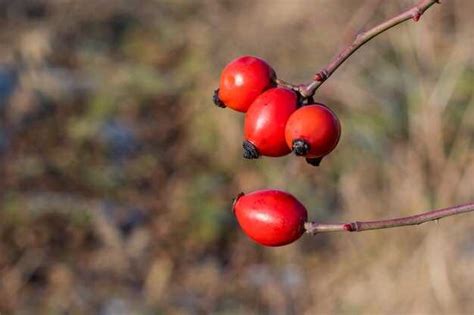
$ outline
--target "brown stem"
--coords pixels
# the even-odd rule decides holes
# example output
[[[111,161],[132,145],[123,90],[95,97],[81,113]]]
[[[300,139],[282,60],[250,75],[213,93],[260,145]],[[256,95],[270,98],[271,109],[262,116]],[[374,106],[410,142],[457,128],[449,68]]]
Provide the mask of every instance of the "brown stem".
[[[299,91],[303,96],[308,97],[314,95],[315,91],[334,73],[337,68],[357,50],[374,37],[399,24],[405,21],[412,19],[417,22],[424,12],[429,8],[436,3],[439,3],[439,0],[421,0],[419,3],[409,9],[366,31],[358,34],[350,45],[344,48],[339,54],[334,57],[330,63],[317,73],[311,83],[299,87]]]
[[[382,229],[412,225],[418,225],[426,222],[440,219],[446,217],[474,211],[474,201],[463,205],[454,206],[438,210],[434,210],[411,216],[385,220],[371,221],[355,221],[346,223],[328,224],[312,222],[307,222],[305,225],[306,232],[312,234],[327,232],[338,232],[342,231],[351,232],[358,232],[370,230]]]
[[[291,83],[285,81],[281,79],[277,79],[275,80],[277,84],[277,85],[281,87],[285,87],[296,91],[299,91],[300,87]]]

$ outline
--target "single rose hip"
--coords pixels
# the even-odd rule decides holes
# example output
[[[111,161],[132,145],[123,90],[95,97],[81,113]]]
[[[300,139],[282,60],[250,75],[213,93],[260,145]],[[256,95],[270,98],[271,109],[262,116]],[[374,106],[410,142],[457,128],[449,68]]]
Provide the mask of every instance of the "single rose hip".
[[[245,139],[243,146],[244,148],[244,157],[250,159],[257,158],[261,155],[273,157],[283,156],[291,152],[291,150],[286,143],[285,138],[285,128],[287,121],[292,113],[297,109],[297,97],[296,93],[289,89],[279,87],[268,90],[256,98],[246,113],[244,129]]]
[[[233,210],[239,224],[244,232],[257,243],[268,246],[280,246],[289,244],[300,238],[305,231],[304,224],[307,220],[307,211],[304,206],[292,195],[284,191],[268,189],[269,190],[260,190],[238,196],[234,203]]]
[[[286,142],[292,149],[296,155],[316,160],[330,153],[336,146],[340,138],[341,132],[341,128],[340,123],[337,117],[330,109],[323,105],[317,104],[312,104],[300,108],[293,113],[288,120],[285,131]]]
[[[261,93],[275,85],[276,74],[272,67],[264,60],[253,56],[242,56],[227,64],[221,75],[219,89],[215,90],[214,99],[215,104],[221,107],[228,107],[240,112],[246,112],[248,108],[252,103]]]

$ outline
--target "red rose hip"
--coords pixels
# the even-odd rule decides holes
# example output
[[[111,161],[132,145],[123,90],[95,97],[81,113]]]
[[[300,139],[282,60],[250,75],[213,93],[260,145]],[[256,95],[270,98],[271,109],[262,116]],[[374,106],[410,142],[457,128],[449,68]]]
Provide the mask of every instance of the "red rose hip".
[[[279,87],[268,90],[256,98],[246,113],[244,129],[245,139],[243,146],[244,148],[244,157],[250,159],[257,158],[261,155],[273,157],[283,156],[291,152],[285,140],[285,126],[290,116],[297,108],[297,97],[296,93],[289,89]]]
[[[232,61],[226,65],[221,75],[219,89],[215,91],[214,98],[215,104],[221,107],[228,107],[240,112],[246,112],[249,107],[252,103],[261,93],[275,85],[276,74],[272,67],[264,60],[253,56],[242,56]]]
[[[300,108],[292,114],[287,123],[285,131],[286,142],[292,149],[296,155],[305,157],[308,159],[320,158],[330,153],[336,146],[340,138],[341,132],[341,128],[340,123],[337,117],[330,109],[323,105],[317,104],[312,104]]]
[[[280,246],[289,244],[300,238],[305,231],[304,224],[307,220],[307,211],[304,206],[293,196],[286,192],[278,190],[260,190],[238,196],[234,203],[233,210],[239,224],[242,229],[251,239],[260,244],[267,246]]]

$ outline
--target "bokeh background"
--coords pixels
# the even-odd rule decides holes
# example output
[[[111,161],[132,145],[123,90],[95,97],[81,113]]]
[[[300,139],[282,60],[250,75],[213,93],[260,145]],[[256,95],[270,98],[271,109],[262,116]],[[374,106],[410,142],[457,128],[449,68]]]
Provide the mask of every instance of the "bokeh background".
[[[431,8],[418,23],[408,22],[376,38],[349,59],[317,93],[316,99],[329,105],[341,119],[344,133],[336,150],[316,169],[294,156],[247,161],[241,158],[243,115],[215,107],[210,100],[224,64],[242,54],[262,56],[274,66],[280,78],[293,82],[305,82],[358,32],[410,6],[414,1],[275,0],[203,1],[171,0],[144,1],[2,0],[0,4],[0,314],[468,314],[474,313],[474,217],[468,214],[418,226],[381,231],[305,236],[294,244],[279,248],[265,248],[252,243],[239,229],[231,213],[231,200],[238,192],[270,187],[289,190],[309,208],[311,218],[326,222],[389,218],[474,200],[474,1],[450,0]]]

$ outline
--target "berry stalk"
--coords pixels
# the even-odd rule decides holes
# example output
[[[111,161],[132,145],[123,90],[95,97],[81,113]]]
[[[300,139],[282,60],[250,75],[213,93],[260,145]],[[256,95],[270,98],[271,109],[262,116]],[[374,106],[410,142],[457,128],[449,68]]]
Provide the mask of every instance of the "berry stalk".
[[[305,223],[306,233],[315,234],[327,232],[358,232],[372,230],[384,229],[412,225],[418,225],[427,222],[441,219],[446,217],[474,211],[474,201],[466,204],[454,206],[437,210],[433,210],[411,216],[384,220],[370,221],[356,221],[344,223],[330,224],[311,222]]]

